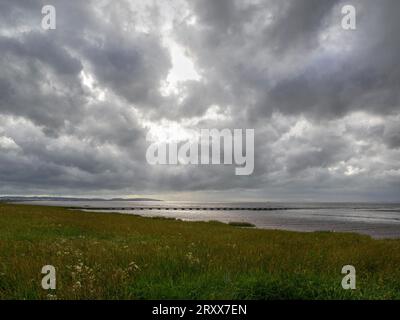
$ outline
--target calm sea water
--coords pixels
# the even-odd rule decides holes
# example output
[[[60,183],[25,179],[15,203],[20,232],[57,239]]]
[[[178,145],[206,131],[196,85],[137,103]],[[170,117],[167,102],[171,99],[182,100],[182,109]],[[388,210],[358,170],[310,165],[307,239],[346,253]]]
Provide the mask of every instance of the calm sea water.
[[[171,217],[191,221],[202,221],[217,220],[223,222],[249,222],[260,228],[300,231],[321,231],[354,232],[371,235],[376,238],[400,238],[400,204],[343,203],[293,203],[255,202],[243,203],[211,202],[207,203],[194,202],[148,201],[144,202],[130,201],[35,201],[23,203],[29,204],[86,208],[87,211],[106,212],[118,212],[126,214],[139,214],[143,216],[156,216]],[[271,210],[258,211],[250,210],[254,208],[265,208]]]

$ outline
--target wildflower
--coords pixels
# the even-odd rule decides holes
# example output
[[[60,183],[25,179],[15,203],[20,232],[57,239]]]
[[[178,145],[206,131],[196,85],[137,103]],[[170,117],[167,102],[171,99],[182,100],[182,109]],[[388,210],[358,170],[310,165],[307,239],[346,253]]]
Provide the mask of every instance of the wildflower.
[[[77,281],[73,286],[73,290],[75,291],[80,289],[82,286],[80,281]]]
[[[131,262],[130,262],[128,267],[128,271],[141,270],[139,266],[133,261]]]
[[[194,257],[192,252],[188,252],[188,254],[186,256],[190,263],[200,263],[200,262],[199,258],[195,257]]]

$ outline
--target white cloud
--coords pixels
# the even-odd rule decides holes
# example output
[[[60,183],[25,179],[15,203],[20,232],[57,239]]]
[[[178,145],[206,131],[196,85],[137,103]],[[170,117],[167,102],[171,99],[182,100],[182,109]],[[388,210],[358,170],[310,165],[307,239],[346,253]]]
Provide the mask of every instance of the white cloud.
[[[14,140],[8,137],[4,136],[0,136],[0,149],[5,149],[2,151],[12,150],[16,150],[20,149],[18,145],[16,144]]]

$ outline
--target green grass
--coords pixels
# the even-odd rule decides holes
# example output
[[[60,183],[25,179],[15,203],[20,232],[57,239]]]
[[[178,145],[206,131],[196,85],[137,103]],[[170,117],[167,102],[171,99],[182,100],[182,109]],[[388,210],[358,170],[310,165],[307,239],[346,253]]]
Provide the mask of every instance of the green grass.
[[[400,240],[374,240],[366,236],[325,232],[305,233],[239,228],[216,222],[188,222],[166,219],[153,219],[120,214],[79,212],[60,208],[0,204],[0,299],[195,299],[400,299]],[[57,268],[57,290],[47,292],[41,288],[41,267],[50,264]],[[341,268],[348,264],[355,265],[357,272],[357,290],[343,290],[341,286]]]

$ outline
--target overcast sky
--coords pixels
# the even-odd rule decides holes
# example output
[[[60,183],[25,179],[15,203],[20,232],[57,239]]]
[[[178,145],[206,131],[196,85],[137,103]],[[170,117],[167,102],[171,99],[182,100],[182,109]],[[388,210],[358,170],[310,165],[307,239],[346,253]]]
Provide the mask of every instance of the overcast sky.
[[[400,201],[400,1],[396,0],[282,0],[238,1],[228,0],[162,1],[0,0],[0,195],[152,196],[163,199],[202,200],[256,200]],[[148,130],[161,134],[170,127],[178,133],[194,128],[255,128],[255,170],[251,176],[235,176],[233,166],[151,166],[145,160]],[[341,8],[346,4],[353,4],[357,11],[357,30],[343,30]],[[55,5],[57,17],[57,30],[42,30],[42,5]]]

